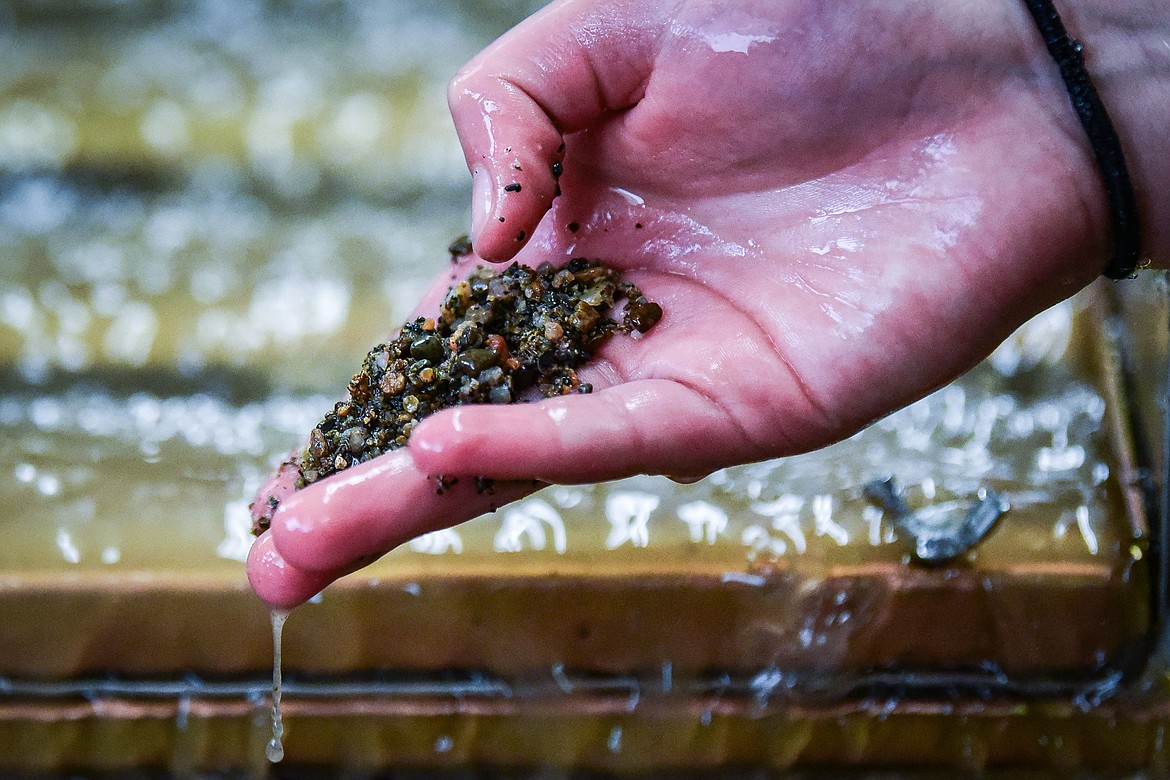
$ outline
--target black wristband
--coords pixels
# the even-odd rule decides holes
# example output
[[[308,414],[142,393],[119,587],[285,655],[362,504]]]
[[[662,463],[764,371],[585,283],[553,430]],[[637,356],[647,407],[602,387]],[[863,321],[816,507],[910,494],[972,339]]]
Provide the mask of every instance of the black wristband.
[[[1024,0],[1042,35],[1048,51],[1058,66],[1072,105],[1090,141],[1102,179],[1107,192],[1113,227],[1113,254],[1103,273],[1111,279],[1131,278],[1140,263],[1140,219],[1135,195],[1117,133],[1085,67],[1083,53],[1084,46],[1069,34],[1051,0]]]

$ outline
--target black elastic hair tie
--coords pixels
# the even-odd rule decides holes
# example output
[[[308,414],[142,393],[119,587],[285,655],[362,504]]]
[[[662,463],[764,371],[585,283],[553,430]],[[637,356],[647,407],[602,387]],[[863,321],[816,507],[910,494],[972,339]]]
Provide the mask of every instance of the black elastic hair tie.
[[[1051,0],[1024,0],[1044,39],[1047,49],[1058,66],[1072,105],[1089,139],[1108,195],[1113,227],[1113,254],[1103,274],[1114,280],[1132,277],[1140,262],[1140,220],[1136,198],[1117,134],[1105,108],[1085,68],[1082,43],[1069,34]]]

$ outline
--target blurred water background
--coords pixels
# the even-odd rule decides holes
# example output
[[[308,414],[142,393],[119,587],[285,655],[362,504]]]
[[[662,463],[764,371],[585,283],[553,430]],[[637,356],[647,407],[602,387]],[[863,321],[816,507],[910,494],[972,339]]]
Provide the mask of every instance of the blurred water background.
[[[205,2],[13,0],[0,6],[0,498],[16,510],[0,520],[17,544],[0,547],[0,566],[18,571],[64,565],[85,568],[217,567],[235,577],[248,543],[246,504],[259,479],[327,409],[367,350],[403,320],[427,283],[446,263],[445,246],[466,228],[469,179],[445,105],[445,83],[466,59],[541,4],[530,0],[462,0],[458,2]],[[810,538],[837,549],[862,538],[870,548],[892,543],[860,500],[861,484],[891,471],[923,502],[967,498],[987,483],[1009,492],[1019,518],[1037,508],[1035,555],[1056,543],[1090,556],[1127,542],[1108,530],[1102,485],[1110,472],[1095,433],[1104,409],[1100,396],[1067,356],[1074,309],[1067,305],[1043,316],[970,377],[848,442],[805,458],[747,467],[686,488],[644,479],[622,488],[649,495],[676,519],[655,537],[684,540],[695,523],[716,522],[738,554],[807,554]],[[636,513],[586,532],[589,548],[626,533]],[[597,503],[560,499],[571,529]],[[1039,368],[1060,374],[1041,389],[1028,379]],[[484,530],[483,552],[495,550],[496,531]]]
[[[445,83],[466,59],[533,9],[535,2],[475,2],[17,2],[0,3],[0,431],[0,497],[23,510],[4,517],[5,525],[35,524],[42,551],[72,563],[126,564],[136,540],[149,547],[163,522],[203,550],[186,558],[204,561],[223,539],[225,505],[234,511],[277,452],[290,449],[330,400],[366,351],[404,318],[430,277],[444,266],[448,241],[466,229],[468,178],[445,104]],[[29,550],[9,546],[3,563],[33,565]],[[109,528],[84,545],[87,528],[105,519]]]

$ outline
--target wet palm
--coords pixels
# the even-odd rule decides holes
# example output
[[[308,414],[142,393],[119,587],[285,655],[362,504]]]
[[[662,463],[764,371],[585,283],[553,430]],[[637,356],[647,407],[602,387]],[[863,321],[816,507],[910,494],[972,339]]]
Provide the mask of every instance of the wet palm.
[[[288,499],[248,565],[257,592],[274,603],[295,604],[341,573],[421,532],[467,519],[485,508],[488,499],[433,495],[426,476],[440,473],[569,482],[605,479],[643,472],[696,477],[723,466],[816,448],[842,437],[963,372],[1029,316],[1082,287],[1102,268],[1104,203],[1086,147],[1050,61],[1022,10],[961,3],[679,2],[557,2],[485,51],[452,83],[452,109],[474,179],[474,244],[483,257],[529,263],[583,256],[617,265],[666,311],[662,322],[643,339],[614,338],[585,372],[596,392],[522,405],[467,407],[436,414],[416,429],[409,448],[353,470],[330,500],[326,480]],[[450,280],[445,274],[420,308],[432,311]]]
[[[1102,209],[1092,166],[1053,67],[1024,17],[983,18],[968,10],[947,19],[945,5],[914,13],[908,4],[735,2],[684,2],[667,16],[654,9],[607,29],[609,3],[567,3],[552,8],[488,52],[452,85],[452,104],[465,146],[480,192],[475,246],[499,260],[533,236],[515,257],[523,263],[581,255],[623,266],[668,315],[643,342],[612,344],[590,379],[602,392],[527,407],[470,409],[437,417],[418,429],[415,458],[429,470],[563,481],[602,479],[643,471],[695,476],[721,466],[819,447],[918,397],[969,367],[1023,320],[1092,279],[1102,267],[1093,224]],[[565,131],[563,192],[533,234],[554,187],[547,171]]]

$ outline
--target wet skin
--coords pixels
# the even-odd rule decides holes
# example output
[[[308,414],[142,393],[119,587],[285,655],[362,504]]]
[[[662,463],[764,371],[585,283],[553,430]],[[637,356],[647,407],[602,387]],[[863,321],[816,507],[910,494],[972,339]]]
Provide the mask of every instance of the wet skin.
[[[802,452],[831,443],[947,382],[981,359],[1025,319],[1075,292],[1099,275],[1108,253],[1108,213],[1093,160],[1059,77],[1021,3],[686,1],[675,3],[592,1],[554,3],[484,51],[452,81],[449,101],[472,175],[473,254],[437,281],[417,311],[432,315],[450,283],[479,261],[562,262],[581,255],[620,267],[666,314],[645,339],[614,338],[581,374],[596,391],[521,405],[465,407],[436,414],[418,426],[408,447],[299,492],[281,505],[248,562],[249,577],[262,598],[281,607],[301,603],[330,581],[421,533],[457,523],[533,489],[531,481],[588,482],[647,472],[692,479],[724,466]],[[475,475],[523,481],[486,498],[464,488],[437,496],[428,474]],[[1147,249],[1157,262],[1166,261],[1166,204],[1147,198]],[[1168,173],[1138,153],[1136,179]],[[1140,147],[1141,131],[1122,126],[1122,139]],[[1170,84],[1170,65],[1159,59],[1158,86]]]

